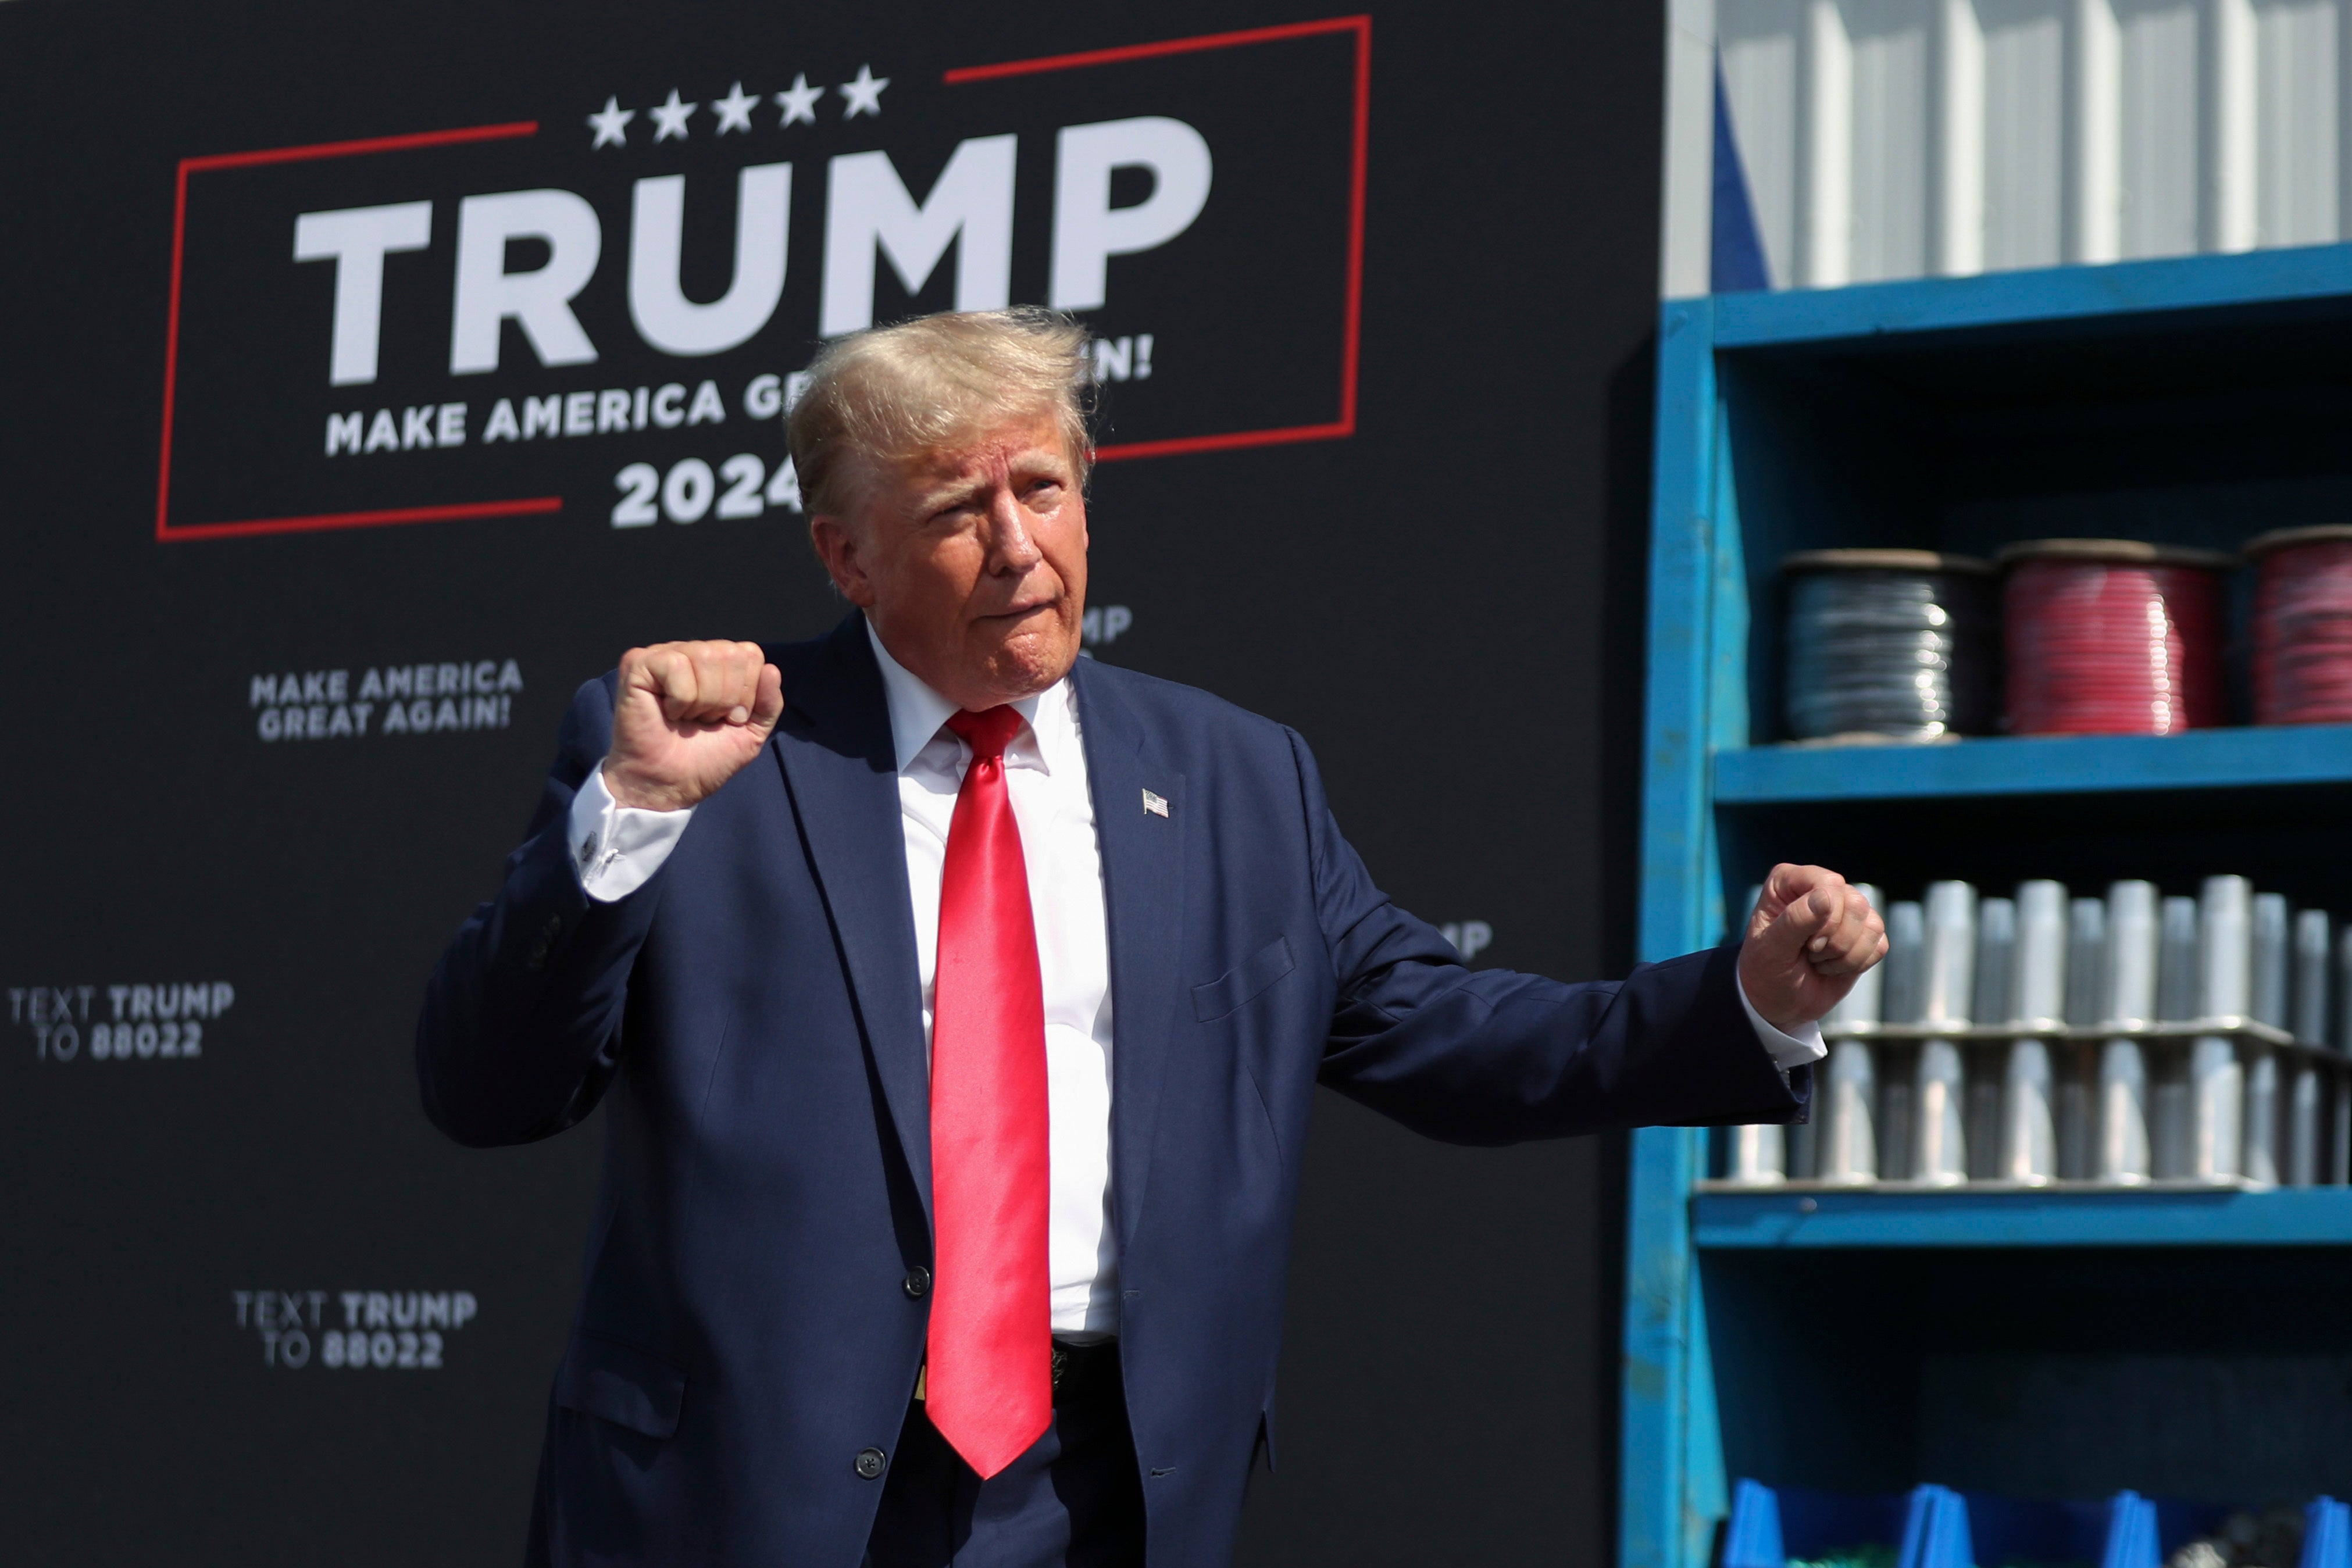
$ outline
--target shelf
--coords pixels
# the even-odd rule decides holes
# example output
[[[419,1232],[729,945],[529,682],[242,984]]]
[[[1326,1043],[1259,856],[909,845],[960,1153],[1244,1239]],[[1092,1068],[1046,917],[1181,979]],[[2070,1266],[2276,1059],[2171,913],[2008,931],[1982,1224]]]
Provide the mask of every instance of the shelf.
[[[2224,256],[2193,256],[2102,266],[2071,266],[1946,279],[1919,279],[1835,288],[1730,294],[1713,299],[1715,343],[1724,349],[2025,325],[2044,335],[2061,323],[2181,310],[2270,308],[2304,304],[2338,307],[2352,291],[2352,246],[2326,245]]]
[[[1715,800],[1724,806],[1994,795],[2042,795],[2256,787],[2352,785],[2352,725],[2288,727],[2225,727],[2168,736],[1987,737],[1937,745],[1773,746],[1719,751],[1714,758]]]
[[[1700,1192],[1693,1200],[1693,1239],[1701,1249],[1967,1248],[2352,1246],[2352,1187],[2245,1189],[2209,1187],[1956,1189],[1931,1191],[1790,1188]]]

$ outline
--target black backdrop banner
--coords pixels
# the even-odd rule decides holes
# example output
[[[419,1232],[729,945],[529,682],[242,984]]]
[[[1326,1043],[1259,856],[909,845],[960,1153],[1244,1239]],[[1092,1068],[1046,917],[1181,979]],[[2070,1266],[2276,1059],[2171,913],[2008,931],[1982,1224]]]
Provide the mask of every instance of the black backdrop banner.
[[[841,613],[811,554],[781,417],[824,337],[922,310],[1038,302],[1087,320],[1103,393],[1087,653],[1206,687],[1299,727],[1318,748],[1340,819],[1384,885],[1479,963],[1594,977],[1628,961],[1663,18],[1647,8],[1391,5],[1336,16],[1261,3],[1013,7],[416,4],[386,8],[0,2],[0,491],[5,877],[0,1029],[0,1561],[53,1563],[503,1563],[519,1556],[545,1396],[572,1305],[601,1130],[491,1153],[442,1144],[418,1111],[409,1049],[424,976],[528,816],[569,695],[635,642],[813,636]],[[1610,1552],[1622,1147],[1607,1141],[1499,1152],[1437,1149],[1334,1100],[1319,1108],[1289,1302],[1280,1473],[1255,1483],[1244,1563],[1601,1562]]]

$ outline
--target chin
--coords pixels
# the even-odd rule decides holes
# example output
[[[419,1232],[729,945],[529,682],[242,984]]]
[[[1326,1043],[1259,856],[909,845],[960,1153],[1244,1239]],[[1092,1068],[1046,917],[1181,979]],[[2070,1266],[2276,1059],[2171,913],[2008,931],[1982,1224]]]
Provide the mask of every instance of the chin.
[[[993,651],[987,663],[1001,689],[1024,696],[1045,690],[1067,674],[1076,655],[1076,639],[1057,635],[1027,634],[1015,636]]]

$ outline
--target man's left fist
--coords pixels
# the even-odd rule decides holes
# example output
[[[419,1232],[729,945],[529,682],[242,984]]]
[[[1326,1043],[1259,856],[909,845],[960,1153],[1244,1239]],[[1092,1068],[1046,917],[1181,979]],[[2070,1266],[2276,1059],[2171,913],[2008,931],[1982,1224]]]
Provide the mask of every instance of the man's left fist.
[[[1822,867],[1783,863],[1773,867],[1748,925],[1738,961],[1738,977],[1750,1004],[1766,1021],[1783,1031],[1820,1019],[1845,997],[1859,975],[1881,960],[1888,951],[1883,921],[1865,898],[1837,873]]]

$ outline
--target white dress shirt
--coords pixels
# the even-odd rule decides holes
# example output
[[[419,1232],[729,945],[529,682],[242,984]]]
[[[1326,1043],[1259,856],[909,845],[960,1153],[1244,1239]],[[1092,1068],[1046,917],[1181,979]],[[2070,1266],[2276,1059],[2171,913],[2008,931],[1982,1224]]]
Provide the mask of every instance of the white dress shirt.
[[[1112,1013],[1102,867],[1076,706],[1066,677],[1044,693],[1013,706],[1027,723],[1005,751],[1006,781],[1028,872],[1043,988],[1049,1093],[1051,1312],[1055,1335],[1076,1342],[1104,1338],[1116,1328],[1118,1259],[1109,1210]],[[972,751],[944,725],[959,709],[894,660],[867,626],[869,641],[880,667],[889,708],[928,1049],[931,1030],[943,860],[953,809]],[[666,812],[620,806],[611,795],[599,768],[574,796],[569,835],[583,890],[593,901],[614,902],[634,893],[656,873],[685,830],[693,808]],[[1761,1043],[1784,1071],[1826,1054],[1817,1025],[1784,1034],[1759,1015],[1741,988],[1740,1002]]]

